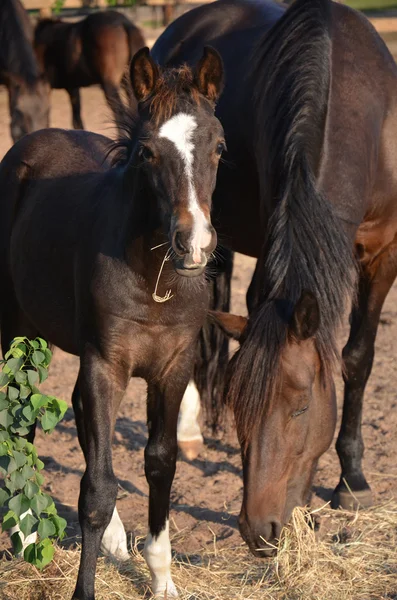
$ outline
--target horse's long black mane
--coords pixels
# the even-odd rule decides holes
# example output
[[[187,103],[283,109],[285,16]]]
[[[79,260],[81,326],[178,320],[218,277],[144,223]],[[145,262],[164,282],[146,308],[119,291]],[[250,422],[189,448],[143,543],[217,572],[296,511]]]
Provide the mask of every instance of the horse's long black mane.
[[[252,75],[257,92],[255,112],[257,120],[256,152],[261,182],[262,203],[268,215],[267,235],[259,265],[260,301],[249,322],[244,343],[234,358],[228,396],[229,403],[233,406],[241,440],[248,442],[254,425],[258,423],[277,390],[279,368],[282,351],[288,340],[288,327],[293,308],[304,290],[308,290],[315,295],[320,308],[321,322],[315,338],[324,373],[329,374],[338,352],[335,340],[336,330],[343,316],[346,300],[352,293],[355,276],[355,268],[352,245],[331,205],[317,187],[316,177],[320,168],[329,95],[331,64],[330,12],[332,3],[328,0],[297,0],[261,41],[256,50]]]
[[[37,81],[39,74],[37,64],[29,36],[28,24],[24,22],[23,13],[24,9],[18,0],[2,0],[0,11],[0,77],[3,78],[9,75],[13,75],[22,78],[27,84],[32,85]]]

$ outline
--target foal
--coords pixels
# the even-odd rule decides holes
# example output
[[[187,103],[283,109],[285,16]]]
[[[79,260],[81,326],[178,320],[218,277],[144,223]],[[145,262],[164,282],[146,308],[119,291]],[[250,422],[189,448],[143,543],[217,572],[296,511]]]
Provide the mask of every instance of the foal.
[[[15,335],[42,336],[66,351],[80,356],[80,370],[73,398],[78,434],[87,465],[81,484],[78,513],[82,531],[82,555],[74,599],[93,600],[97,556],[104,532],[114,512],[114,522],[119,522],[115,507],[117,483],[112,466],[111,445],[117,411],[131,375],[145,378],[148,385],[147,407],[149,439],[145,452],[145,471],[149,486],[149,532],[145,546],[145,556],[152,574],[154,594],[177,596],[170,572],[171,552],[168,531],[169,497],[177,459],[177,421],[180,404],[193,369],[197,337],[209,307],[204,267],[217,242],[210,218],[211,201],[219,159],[224,147],[223,130],[213,111],[222,87],[223,70],[221,58],[208,47],[193,72],[189,67],[161,71],[145,48],[137,52],[130,66],[131,83],[139,105],[139,117],[112,168],[102,158],[110,140],[92,133],[46,130],[27,137],[9,151],[0,166],[0,188],[8,193],[2,196],[1,264],[3,287],[1,313],[3,350]]]
[[[146,45],[141,30],[122,14],[113,10],[95,13],[76,23],[69,23],[56,19],[45,19],[39,22],[35,30],[34,43],[38,61],[52,88],[67,90],[72,108],[73,128],[84,129],[81,117],[80,92],[79,88],[97,84],[101,85],[109,106],[114,113],[116,120],[122,118],[124,110],[120,95],[120,85],[124,86],[132,102],[133,100],[125,75],[126,68],[135,52]]]

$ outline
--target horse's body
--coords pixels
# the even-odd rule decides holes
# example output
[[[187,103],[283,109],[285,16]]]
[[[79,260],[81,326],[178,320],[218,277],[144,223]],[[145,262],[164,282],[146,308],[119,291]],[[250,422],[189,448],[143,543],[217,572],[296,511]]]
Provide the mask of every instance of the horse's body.
[[[122,113],[122,102],[120,96],[120,86],[124,83],[128,92],[129,90],[125,76],[127,66],[135,52],[146,45],[140,29],[121,13],[110,10],[92,14],[77,23],[69,23],[56,19],[45,19],[39,22],[35,29],[34,44],[38,60],[52,88],[64,89],[68,92],[72,106],[73,126],[77,129],[83,129],[81,117],[80,94],[79,88],[97,84],[101,85],[108,103],[117,120]],[[133,102],[133,95],[128,96]]]
[[[131,67],[131,82],[139,104],[139,118],[131,130],[127,145],[113,167],[115,149],[108,155],[109,139],[91,133],[45,130],[24,138],[7,153],[0,166],[0,187],[8,193],[2,195],[1,248],[3,289],[1,303],[2,344],[4,350],[15,335],[41,336],[65,350],[80,356],[80,371],[73,397],[79,440],[87,462],[79,502],[79,516],[83,536],[82,557],[74,599],[93,600],[96,557],[104,532],[108,550],[119,557],[127,554],[126,538],[115,508],[117,482],[112,469],[111,442],[118,407],[131,375],[147,379],[149,441],[145,451],[145,470],[150,487],[149,526],[145,555],[153,576],[153,592],[175,594],[170,572],[171,553],[168,535],[169,494],[175,468],[177,450],[176,435],[179,406],[193,369],[196,341],[209,304],[204,272],[207,259],[216,245],[216,236],[209,219],[211,196],[214,188],[218,161],[223,148],[223,130],[214,116],[214,102],[221,88],[222,66],[215,52],[208,50],[194,73],[189,68],[161,73],[144,48],[134,57]],[[172,263],[163,261],[172,246]]]
[[[0,83],[6,85],[8,91],[11,122],[11,135],[14,142],[26,134],[48,126],[49,104],[49,86],[42,80],[32,47],[33,35],[32,27],[28,15],[19,0],[3,0],[0,9]]]
[[[240,338],[241,348],[231,361],[226,396],[235,413],[239,437],[243,447],[244,497],[240,520],[241,532],[253,551],[260,547],[259,556],[267,553],[265,540],[273,542],[295,505],[307,503],[316,462],[331,442],[335,425],[335,396],[331,373],[336,344],[335,337],[347,301],[354,300],[354,273],[358,258],[358,299],[353,305],[350,338],[343,351],[345,392],[342,424],[337,444],[342,471],[333,499],[334,506],[369,505],[372,495],[362,470],[361,414],[364,389],[371,371],[376,333],[382,305],[397,273],[397,68],[386,46],[365,17],[347,7],[324,0],[298,0],[287,10],[269,2],[240,2],[236,0],[223,0],[197,8],[177,19],[156,42],[152,52],[160,63],[170,65],[193,61],[201,44],[211,44],[223,55],[227,83],[216,112],[224,127],[228,152],[219,171],[212,218],[223,244],[259,259],[249,294],[250,319],[244,329],[245,320],[217,314],[215,318],[226,332]]]

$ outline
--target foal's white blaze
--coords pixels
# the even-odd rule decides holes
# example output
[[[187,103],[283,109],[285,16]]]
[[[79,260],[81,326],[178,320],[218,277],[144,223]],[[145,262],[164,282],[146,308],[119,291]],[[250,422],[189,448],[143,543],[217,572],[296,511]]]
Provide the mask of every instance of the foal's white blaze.
[[[155,596],[163,598],[176,598],[178,594],[171,577],[171,546],[169,538],[169,521],[167,520],[164,528],[159,535],[154,537],[148,532],[145,544],[144,555],[152,576],[152,591]]]
[[[196,386],[193,380],[191,380],[187,387],[181,403],[178,419],[177,434],[178,442],[186,442],[198,440],[203,441],[200,426],[198,420],[199,413],[201,408],[200,401],[200,396]]]
[[[201,209],[198,200],[196,190],[194,184],[193,165],[194,157],[194,146],[193,139],[194,133],[197,127],[197,121],[193,116],[185,113],[180,113],[175,115],[161,126],[159,132],[159,136],[167,139],[173,143],[177,149],[184,163],[184,168],[188,183],[188,193],[189,201],[188,208],[193,217],[193,225],[192,234],[190,242],[193,250],[193,260],[197,263],[201,263],[201,249],[207,247],[211,241],[211,237],[208,220]]]
[[[16,556],[20,558],[23,557],[24,551],[29,545],[37,541],[37,532],[32,533],[25,537],[25,536],[20,529],[18,525],[10,529],[10,536],[11,536],[18,531],[22,544],[22,549]],[[29,509],[20,515],[20,522],[28,514],[32,515],[31,509]]]
[[[103,554],[119,561],[124,561],[130,559],[127,547],[127,536],[122,522],[120,518],[116,506],[113,512],[112,518],[104,533],[101,544],[101,550]]]

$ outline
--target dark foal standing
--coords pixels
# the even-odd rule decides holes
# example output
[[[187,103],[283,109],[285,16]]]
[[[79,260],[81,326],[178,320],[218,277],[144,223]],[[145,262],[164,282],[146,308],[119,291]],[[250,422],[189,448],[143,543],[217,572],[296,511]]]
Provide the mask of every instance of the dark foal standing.
[[[141,48],[145,46],[145,41],[139,28],[121,13],[111,10],[95,13],[76,23],[69,23],[56,19],[44,19],[37,24],[34,37],[34,44],[39,64],[45,73],[52,88],[64,89],[69,93],[72,109],[72,120],[74,129],[84,129],[81,117],[80,88],[96,84],[101,85],[107,101],[117,120],[121,120],[123,113],[123,105],[120,95],[120,86],[124,85],[130,100],[134,101],[126,75],[126,69],[133,55]]]
[[[179,406],[193,369],[196,340],[208,308],[208,294],[205,277],[205,265],[216,244],[216,234],[210,222],[211,201],[219,159],[224,147],[223,130],[213,111],[222,86],[222,62],[215,51],[207,49],[194,71],[189,68],[161,71],[145,48],[136,54],[131,64],[131,84],[139,104],[139,116],[115,166],[109,167],[104,158],[110,140],[91,133],[48,130],[27,137],[10,150],[0,165],[0,188],[8,192],[2,195],[1,256],[3,291],[1,299],[2,344],[4,350],[15,335],[41,336],[67,351],[80,356],[80,370],[73,398],[78,434],[87,464],[81,483],[79,516],[82,532],[82,556],[74,599],[93,600],[97,556],[105,529],[109,526],[108,542],[117,555],[127,553],[126,538],[115,508],[117,483],[112,466],[111,445],[117,411],[131,375],[145,378],[148,384],[147,410],[149,438],[145,453],[145,471],[149,485],[149,530],[144,553],[152,574],[154,594],[177,595],[170,573],[171,553],[168,531],[169,496],[176,465],[177,447],[176,435]]]
[[[11,135],[14,143],[26,134],[49,126],[49,86],[40,75],[39,69],[32,46],[33,34],[32,27],[27,13],[19,0],[2,0],[0,8],[0,84],[4,84],[7,88],[9,97],[9,108],[11,119]]]
[[[357,302],[353,302],[350,337],[343,351],[345,390],[342,423],[336,446],[343,472],[333,496],[333,506],[370,505],[371,493],[362,469],[363,446],[361,424],[364,389],[372,368],[375,339],[382,305],[397,273],[397,68],[386,46],[364,16],[347,7],[324,0],[298,0],[288,9],[270,2],[241,2],[237,0],[223,0],[193,10],[174,22],[156,42],[152,54],[163,64],[173,65],[196,59],[198,47],[208,42],[221,52],[225,65],[226,87],[216,112],[225,129],[228,152],[218,174],[218,182],[213,201],[213,222],[220,238],[234,250],[259,257],[249,296],[250,320],[215,314],[224,330],[241,339],[241,347],[230,363],[226,397],[234,412],[243,452],[244,492],[239,529],[252,550],[260,556],[267,554],[267,541],[273,543],[295,505],[307,503],[317,460],[332,442],[336,411],[332,367],[337,353],[335,338],[347,301],[354,299],[354,272],[358,266]]]

